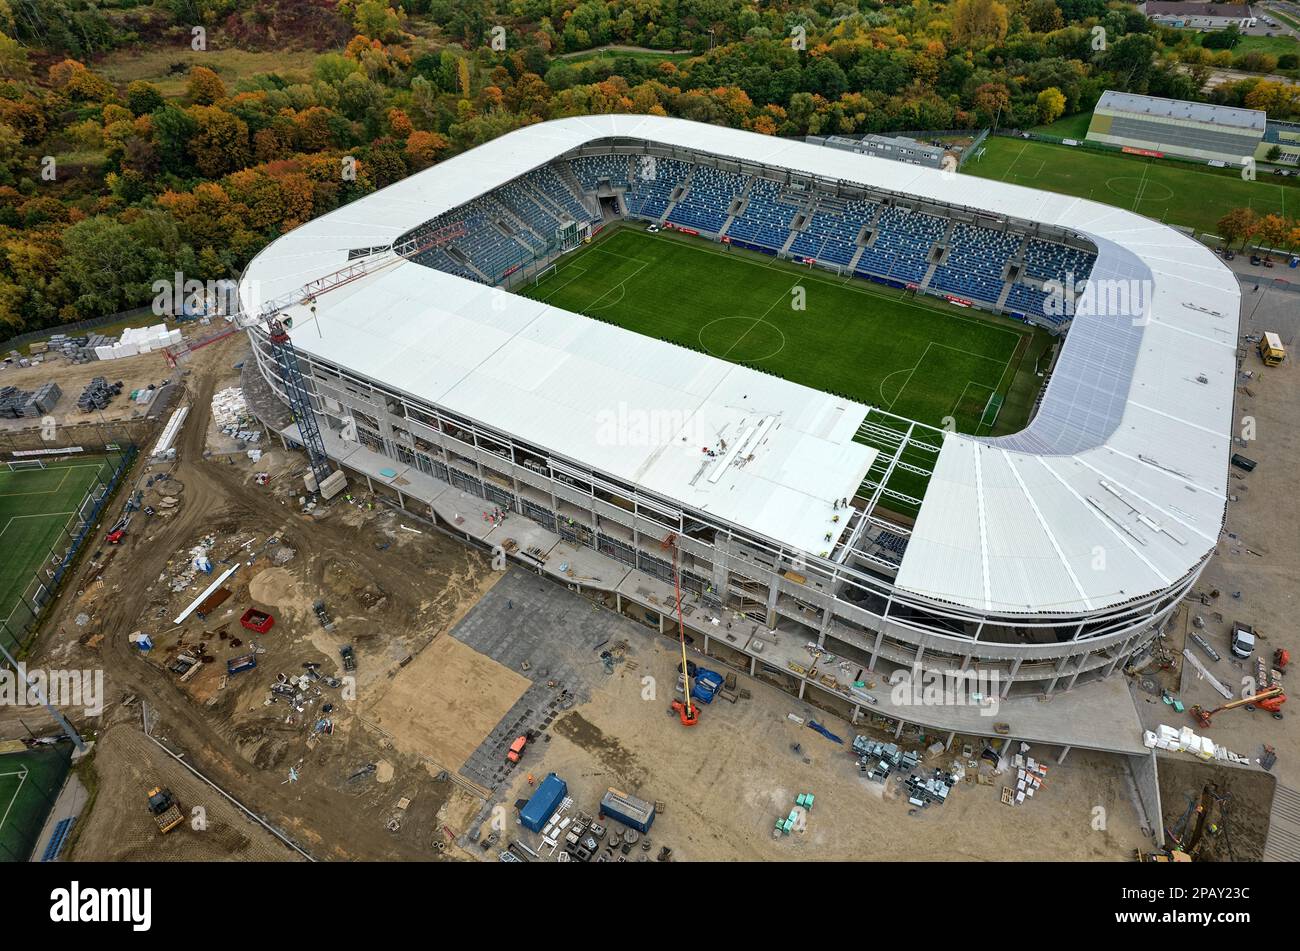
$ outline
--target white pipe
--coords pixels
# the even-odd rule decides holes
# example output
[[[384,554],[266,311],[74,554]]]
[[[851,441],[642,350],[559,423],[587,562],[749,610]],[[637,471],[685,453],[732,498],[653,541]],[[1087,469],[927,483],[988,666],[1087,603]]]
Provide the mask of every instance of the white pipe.
[[[231,575],[240,567],[236,565],[228,569],[219,577],[182,612],[179,616],[174,619],[174,623],[178,625],[184,622],[187,617],[213,592]]]

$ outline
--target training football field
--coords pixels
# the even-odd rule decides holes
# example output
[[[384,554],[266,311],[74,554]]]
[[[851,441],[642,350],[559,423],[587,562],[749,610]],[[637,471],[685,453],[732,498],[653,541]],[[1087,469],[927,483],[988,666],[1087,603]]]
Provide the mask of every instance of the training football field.
[[[958,431],[983,434],[1016,431],[1024,426],[1040,382],[1035,369],[1052,339],[1046,332],[1009,319],[992,316],[760,255],[677,234],[652,233],[632,224],[601,236],[590,245],[565,257],[535,285],[520,289],[521,293],[588,316],[883,409],[939,428],[951,416]]]
[[[34,575],[57,542],[60,551],[67,547],[62,538],[64,529],[81,504],[89,488],[98,480],[108,480],[113,469],[106,458],[93,457],[58,463],[47,463],[47,467],[10,471],[7,465],[0,463],[0,620],[7,618]]]
[[[1300,187],[1293,183],[1298,180],[1260,173],[1255,181],[1242,180],[1240,170],[1218,169],[1165,159],[1157,159],[1005,137],[990,137],[981,151],[964,163],[961,173],[1084,198],[1126,209],[1157,220],[1215,234],[1219,219],[1237,207],[1250,207],[1258,214],[1296,214],[1300,209]]]

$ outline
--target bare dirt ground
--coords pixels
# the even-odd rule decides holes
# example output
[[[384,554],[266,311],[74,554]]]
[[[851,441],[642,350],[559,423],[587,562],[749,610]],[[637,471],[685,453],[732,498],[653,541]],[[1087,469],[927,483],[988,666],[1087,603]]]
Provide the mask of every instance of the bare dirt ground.
[[[139,730],[139,701],[157,717],[154,734],[316,858],[337,860],[493,858],[498,848],[480,848],[490,804],[503,805],[500,836],[519,835],[511,806],[531,793],[528,780],[554,770],[566,778],[577,807],[591,812],[610,784],[667,805],[651,835],[681,859],[1124,860],[1146,845],[1121,761],[1075,749],[1035,799],[1013,808],[999,801],[1006,775],[988,778],[989,766],[972,768],[957,744],[922,764],[968,771],[946,804],[913,812],[893,779],[882,787],[863,778],[848,750],[787,719],[789,713],[821,719],[848,742],[854,729],[771,687],[740,677],[752,699],[709,706],[699,726],[686,731],[668,714],[664,688],[647,701],[645,674],[671,691],[676,643],[535,578],[571,602],[551,622],[582,629],[582,638],[554,655],[578,700],[559,709],[501,788],[491,792],[459,772],[509,725],[510,709],[550,688],[538,671],[474,648],[453,633],[481,617],[503,579],[482,554],[360,494],[308,515],[298,504],[303,456],[271,448],[256,465],[241,455],[206,457],[211,393],[230,382],[230,369],[248,350],[239,336],[196,353],[183,378],[192,409],[173,465],[135,467],[145,499],[159,514],[135,522],[125,544],[85,560],[46,623],[33,664],[106,669],[108,709],[103,718],[77,721],[91,732],[114,724],[92,762],[104,780],[75,858],[212,858],[231,854],[186,836],[139,838],[114,832],[127,814],[151,823],[143,804],[145,774],[128,771],[136,750],[117,735]],[[354,644],[359,664],[354,688],[312,682],[273,702],[270,687],[280,678],[296,682],[313,663],[321,676],[342,677],[338,647]],[[222,571],[234,566],[230,599],[208,616],[176,626],[172,619]],[[817,797],[805,831],[773,839],[772,826],[807,791]],[[614,674],[605,674],[591,648],[591,634],[605,629],[628,646]],[[237,619],[249,606],[272,612],[276,624],[265,636],[244,631]],[[210,659],[183,683],[169,668],[183,651]],[[211,541],[212,576],[189,570],[189,549]],[[227,659],[260,648],[256,670],[228,676]],[[1283,637],[1281,606],[1256,618],[1268,638]],[[137,629],[154,635],[155,648],[143,655],[126,640]],[[503,657],[524,632],[505,625],[497,634]],[[335,630],[324,630],[311,610],[319,597],[335,620]]]
[[[437,533],[400,532],[400,517],[385,510],[340,504],[313,517],[299,511],[301,457],[275,450],[256,465],[242,457],[204,459],[211,395],[248,348],[237,336],[196,353],[185,380],[193,410],[180,438],[178,462],[162,468],[139,463],[133,477],[169,472],[171,479],[147,488],[146,505],[177,498],[168,515],[138,516],[124,544],[86,559],[48,620],[32,661],[60,667],[104,667],[109,710],[102,721],[80,724],[91,729],[114,720],[116,705],[130,696],[146,700],[158,716],[157,736],[320,859],[432,858],[454,851],[441,827],[460,828],[481,804],[417,755],[397,753],[381,731],[365,727],[357,713],[371,693],[459,616],[489,568],[485,557]],[[230,600],[204,622],[194,617],[177,631],[171,620],[213,580],[200,573],[178,592],[170,587],[188,568],[190,548],[210,538],[215,572],[238,563]],[[277,673],[299,678],[311,662],[325,675],[340,675],[339,646],[354,643],[359,661],[354,697],[339,691],[307,692],[301,711],[285,700],[267,704]],[[213,659],[184,684],[166,668],[181,650],[200,650]],[[237,617],[250,605],[272,611],[277,623],[265,637],[240,629]],[[257,670],[226,678],[225,661],[253,643],[264,649]],[[158,637],[155,649],[144,656],[128,643],[127,634],[142,629]],[[310,610],[315,597],[326,601],[337,628],[325,632]],[[92,840],[76,854],[82,858],[116,858],[121,852]],[[332,732],[311,735],[325,703],[331,703]],[[270,471],[271,484],[260,487],[252,480],[256,471]],[[280,548],[295,552],[283,566],[272,563]],[[112,769],[110,746],[96,768]]]
[[[1206,824],[1195,853],[1196,861],[1260,861],[1268,831],[1268,817],[1276,780],[1260,770],[1247,770],[1217,763],[1205,763],[1189,757],[1162,755],[1160,759],[1160,790],[1166,828],[1188,848],[1193,837],[1197,808],[1204,808]]]
[[[33,390],[47,382],[54,382],[60,387],[61,397],[51,414],[59,425],[73,425],[91,419],[99,420],[101,413],[83,414],[76,404],[83,390],[96,377],[104,377],[110,384],[120,381],[124,384],[121,394],[114,398],[102,412],[103,420],[110,421],[130,419],[146,415],[152,408],[152,404],[136,404],[129,399],[131,391],[153,385],[158,386],[175,375],[175,370],[168,367],[160,353],[156,352],[110,361],[95,361],[85,364],[73,364],[60,357],[29,367],[8,366],[0,372],[0,387],[13,385],[21,389]],[[39,421],[30,419],[0,419],[0,433],[29,427]]]
[[[754,696],[733,704],[718,700],[703,709],[699,726],[686,730],[667,711],[669,701],[658,694],[659,685],[671,685],[677,657],[675,642],[648,630],[630,636],[628,654],[636,668],[621,667],[591,689],[591,700],[557,716],[547,738],[532,744],[500,797],[512,818],[514,801],[530,796],[529,775],[538,781],[552,770],[565,779],[576,808],[593,814],[610,785],[666,806],[651,831],[654,849],[631,856],[654,858],[663,844],[673,849],[673,860],[805,860],[1127,860],[1144,841],[1121,763],[1114,758],[1074,750],[1063,765],[1050,767],[1048,783],[1035,799],[1014,808],[1000,803],[1007,773],[982,786],[972,769],[943,805],[913,811],[895,778],[882,787],[862,776],[848,747],[854,729],[769,686],[740,677]],[[774,820],[788,815],[800,792],[816,796],[804,831],[773,838]],[[840,746],[786,717],[788,713],[821,719],[846,741]],[[926,759],[921,767],[965,768],[960,737],[951,751]],[[508,819],[503,834],[524,841],[550,859],[539,838]],[[656,699],[646,700],[646,673],[653,678]]]
[[[94,807],[77,832],[73,860],[158,861],[298,861],[298,855],[172,759],[130,723],[122,722],[103,732],[93,753],[98,786]],[[147,792],[156,786],[168,787],[174,794],[187,820],[167,835],[161,834],[146,806]],[[200,820],[193,811],[201,809]]]

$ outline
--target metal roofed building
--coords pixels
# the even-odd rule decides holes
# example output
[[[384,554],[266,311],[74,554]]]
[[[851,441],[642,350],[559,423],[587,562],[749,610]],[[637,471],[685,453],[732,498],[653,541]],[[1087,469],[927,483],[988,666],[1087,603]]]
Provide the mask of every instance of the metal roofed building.
[[[673,593],[661,541],[674,532],[683,560],[683,585],[701,608],[686,624],[738,662],[784,669],[791,689],[822,688],[858,713],[851,685],[826,686],[777,645],[816,642],[880,675],[906,668],[992,672],[1004,696],[1039,694],[1104,678],[1149,643],[1214,551],[1225,513],[1240,296],[1235,279],[1208,249],[1161,223],[1109,205],[685,120],[620,115],[562,119],[520,129],[305,224],[272,243],[250,263],[239,286],[243,309],[287,315],[334,458],[468,538],[492,543],[503,531],[447,517],[463,491],[535,520],[530,533],[574,559],[588,548],[617,562],[618,572],[580,583],[663,619]],[[531,172],[581,155],[658,156],[742,171],[817,189],[996,222],[1027,234],[1067,235],[1096,248],[1093,286],[1133,294],[1107,312],[1076,314],[1036,416],[1022,432],[1000,438],[945,434],[937,450],[913,437],[928,428],[864,406],[379,252],[358,264],[350,249],[386,247],[415,228]],[[898,524],[879,507],[890,472],[928,455],[932,476],[914,525]],[[754,621],[753,636],[723,637],[713,620],[740,611]],[[280,385],[260,331],[250,331],[260,369],[274,388]],[[618,423],[619,416],[668,422],[633,439]],[[349,419],[361,423],[361,443],[343,443],[337,435]],[[711,457],[700,452],[702,431],[722,437]]]
[[[1162,0],[1151,0],[1139,5],[1139,9],[1151,20],[1161,25],[1177,28],[1218,31],[1233,25],[1254,25],[1255,19],[1248,4],[1223,4],[1204,1],[1196,2],[1166,2]]]
[[[1264,111],[1139,95],[1108,90],[1104,92],[1095,109],[1086,140],[1113,145],[1132,151],[1151,152],[1187,158],[1241,165],[1246,158],[1254,157],[1265,133],[1268,118]]]
[[[907,136],[894,136],[870,134],[857,137],[836,136],[808,136],[806,140],[810,143],[857,153],[934,168],[942,168],[946,156],[958,157],[952,149],[923,142]]]

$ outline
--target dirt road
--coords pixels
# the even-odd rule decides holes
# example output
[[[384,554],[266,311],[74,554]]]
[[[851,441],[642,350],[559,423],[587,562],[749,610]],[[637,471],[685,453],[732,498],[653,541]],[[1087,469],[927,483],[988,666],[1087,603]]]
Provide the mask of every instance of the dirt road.
[[[79,579],[74,579],[47,621],[32,662],[51,657],[58,666],[104,666],[109,704],[135,695],[159,714],[158,734],[242,802],[296,839],[316,857],[339,859],[435,858],[427,838],[376,835],[359,824],[357,796],[333,775],[296,783],[292,796],[286,796],[284,771],[260,769],[240,755],[235,725],[192,702],[176,684],[174,676],[142,659],[126,639],[138,627],[148,599],[143,589],[162,574],[169,560],[192,545],[195,537],[232,524],[270,533],[289,525],[298,557],[313,567],[308,583],[323,584],[326,572],[341,567],[362,577],[381,578],[388,599],[410,610],[429,605],[431,595],[427,571],[448,577],[467,577],[488,571],[486,560],[473,551],[435,533],[427,533],[418,554],[385,552],[361,540],[366,531],[337,517],[310,522],[280,498],[251,484],[247,467],[203,456],[213,390],[249,346],[241,335],[197,353],[186,377],[187,398],[193,406],[180,440],[174,478],[184,484],[184,505],[179,514],[165,521],[152,519],[147,530],[130,537],[103,576],[105,585],[93,620],[83,633],[71,621]],[[354,763],[382,758],[382,739],[357,728],[336,744]],[[435,782],[418,760],[399,765],[430,783]],[[376,812],[388,808],[376,800]]]

